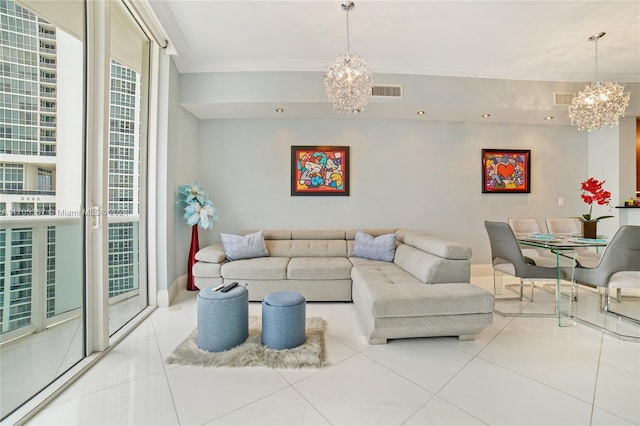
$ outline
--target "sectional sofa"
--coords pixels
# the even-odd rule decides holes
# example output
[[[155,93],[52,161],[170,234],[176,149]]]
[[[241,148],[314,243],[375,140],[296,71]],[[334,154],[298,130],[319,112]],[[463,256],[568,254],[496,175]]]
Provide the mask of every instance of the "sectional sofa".
[[[370,344],[386,343],[387,339],[412,337],[455,336],[467,338],[478,333],[492,323],[494,302],[492,294],[470,283],[470,267],[471,249],[467,246],[415,231],[400,229],[377,229],[373,230],[279,230],[249,231],[236,235],[221,234],[222,242],[201,249],[197,254],[193,271],[196,285],[201,289],[214,284],[237,281],[248,288],[250,301],[260,301],[268,293],[279,290],[298,291],[309,301],[337,301],[352,302]],[[246,254],[232,246],[239,241],[241,245],[247,241],[250,246]]]

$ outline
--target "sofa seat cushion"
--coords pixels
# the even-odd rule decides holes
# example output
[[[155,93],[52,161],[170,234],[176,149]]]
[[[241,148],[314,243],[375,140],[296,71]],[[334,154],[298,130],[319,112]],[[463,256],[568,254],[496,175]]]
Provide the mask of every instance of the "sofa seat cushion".
[[[192,270],[194,277],[209,277],[216,278],[221,277],[221,263],[211,263],[200,261],[194,264]]]
[[[221,269],[222,275],[226,280],[262,279],[266,280],[283,279],[287,279],[287,266],[290,259],[286,257],[258,257],[260,258],[245,259],[228,262],[223,264]]]
[[[357,266],[352,269],[354,292],[358,291],[368,311],[375,318],[427,316],[489,313],[493,311],[494,303],[494,298],[491,293],[472,284],[465,283],[423,284],[411,275],[396,266],[378,267],[363,267]]]
[[[390,262],[369,259],[357,257],[348,257],[349,261],[355,266],[390,266]]]
[[[314,280],[323,279],[327,280],[344,279],[350,279],[352,264],[346,257],[328,257],[324,258],[316,257],[295,257],[290,259],[287,269],[287,279],[305,279]]]

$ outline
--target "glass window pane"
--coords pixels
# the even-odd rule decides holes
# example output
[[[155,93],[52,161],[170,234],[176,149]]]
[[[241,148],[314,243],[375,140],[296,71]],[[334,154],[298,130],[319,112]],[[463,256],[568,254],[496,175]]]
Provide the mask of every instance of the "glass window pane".
[[[5,417],[52,382],[84,356],[83,282],[83,215],[59,217],[57,208],[78,213],[83,203],[83,129],[84,45],[82,34],[70,32],[66,27],[23,2],[16,4],[10,0],[0,0],[0,154],[0,187],[2,218],[0,229],[0,332],[4,343],[0,348],[1,371],[20,371],[20,374],[0,374],[0,417]],[[84,26],[83,1],[62,2],[31,2],[64,12],[64,20]],[[46,334],[56,334],[56,347],[45,347],[37,342],[47,341]]]
[[[143,193],[145,164],[142,155],[146,148],[146,135],[144,131],[147,111],[145,99],[148,80],[149,40],[121,4],[113,1],[111,19],[111,52],[110,75],[108,200],[109,218],[108,241],[108,292],[110,299],[110,315],[109,330],[111,335],[147,305],[146,286],[140,283],[146,283],[144,263],[145,256],[144,217],[139,197]]]

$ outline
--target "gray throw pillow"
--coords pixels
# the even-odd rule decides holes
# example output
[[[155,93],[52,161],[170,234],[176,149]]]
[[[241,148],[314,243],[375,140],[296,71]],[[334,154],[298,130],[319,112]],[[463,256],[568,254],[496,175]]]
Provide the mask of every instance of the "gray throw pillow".
[[[395,252],[395,234],[385,234],[374,238],[372,235],[361,231],[357,231],[355,236],[354,249],[354,256],[358,257],[391,262],[393,261]]]
[[[230,260],[235,260],[269,256],[263,236],[263,230],[243,236],[242,235],[228,234],[220,233],[221,239],[224,249],[226,258]]]

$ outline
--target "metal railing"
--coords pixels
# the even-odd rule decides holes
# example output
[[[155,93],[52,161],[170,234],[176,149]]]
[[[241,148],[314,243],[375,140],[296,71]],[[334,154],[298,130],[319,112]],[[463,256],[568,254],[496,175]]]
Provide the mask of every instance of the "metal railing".
[[[12,194],[19,195],[55,195],[57,191],[53,190],[34,190],[14,189],[0,189],[0,194],[4,194],[8,195]]]
[[[6,342],[31,333],[42,331],[51,325],[70,317],[79,315],[82,305],[83,290],[82,285],[83,231],[81,217],[25,216],[16,217],[6,216],[0,218],[0,247],[5,255],[0,261],[3,265],[2,285],[3,309],[0,318],[0,342]]]
[[[133,224],[131,236],[132,247],[124,250],[132,250],[137,257],[137,228],[140,218],[135,215],[77,210],[71,211],[59,209],[56,216],[0,216],[0,248],[5,256],[0,261],[4,275],[1,280],[3,301],[0,313],[0,344],[37,332],[43,331],[52,325],[81,314],[83,301],[83,269],[84,247],[83,224],[86,216],[93,214],[106,215],[104,224]],[[137,281],[135,287],[115,291],[108,301],[112,304],[140,293]],[[139,277],[139,259],[132,266],[132,277]],[[122,256],[123,251],[116,251],[112,255]],[[113,277],[109,276],[110,295]],[[123,241],[122,237],[116,236],[114,241]],[[121,264],[117,263],[109,267],[119,268]]]

